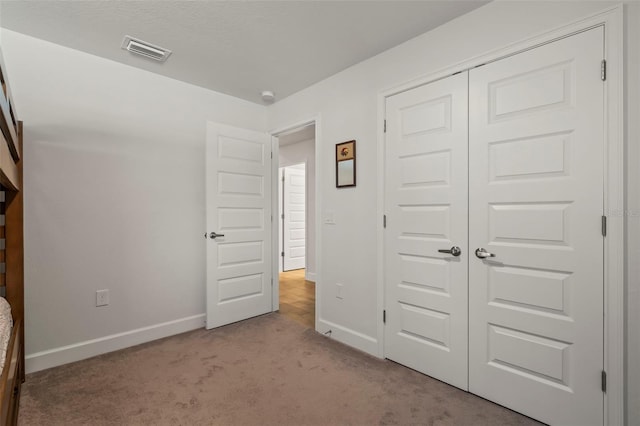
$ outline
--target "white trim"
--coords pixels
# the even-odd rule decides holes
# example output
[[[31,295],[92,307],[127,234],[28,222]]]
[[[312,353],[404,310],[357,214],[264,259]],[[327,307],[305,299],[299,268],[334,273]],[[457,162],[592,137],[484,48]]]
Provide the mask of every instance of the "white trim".
[[[347,345],[355,348],[369,354],[377,353],[376,352],[378,345],[378,340],[366,335],[323,319],[319,319],[316,328],[318,332]]]
[[[31,354],[26,356],[26,373],[30,373],[74,362],[159,339],[205,327],[205,313],[176,320],[153,325],[82,342]]]
[[[310,227],[308,226],[309,222],[309,201],[310,197],[309,184],[309,158],[305,156],[304,167],[305,165],[305,234],[305,260],[304,264],[305,268],[305,281],[307,276],[309,261],[308,263],[309,255],[309,247],[310,243],[309,232]],[[315,160],[315,144],[316,142],[314,138],[314,164],[313,168],[316,169]],[[314,185],[315,183],[315,171],[314,173]],[[315,197],[315,187],[314,189],[314,199]],[[284,245],[284,237],[283,239],[283,247]],[[314,206],[315,204],[315,198],[314,200]],[[315,127],[314,132],[315,134]]]
[[[271,228],[272,236],[271,259],[272,263],[272,312],[279,310],[279,273],[281,266],[281,260],[279,244],[280,238],[279,200],[278,196],[280,191],[279,184],[280,184],[279,165],[279,142],[278,138],[274,133],[270,132],[271,136],[272,152],[271,166],[273,179],[272,180],[272,201],[271,206],[272,224]]]
[[[380,358],[384,358],[384,325],[382,313],[385,308],[385,290],[384,281],[385,277],[384,266],[385,236],[383,223],[385,200],[385,124],[386,110],[385,106],[387,94],[383,93],[378,95],[378,112],[377,155],[378,159],[377,164],[378,171],[377,192],[377,231],[376,235],[379,242],[377,249],[377,292],[376,320],[377,340],[378,344],[376,350],[373,354]]]
[[[305,270],[305,280],[310,281],[315,283],[316,281],[316,273],[312,272],[310,272],[307,270]]]
[[[282,216],[283,198],[285,185],[283,181],[285,167],[282,167],[278,160],[277,171],[278,169],[277,183],[273,186],[277,187],[278,192],[277,199],[277,208],[273,208],[274,212],[278,212],[274,216],[274,220],[278,220],[278,230],[277,234],[279,243],[276,256],[279,274],[284,272],[284,260],[282,254],[284,243],[284,234],[283,230],[284,226],[284,220]],[[279,149],[279,140],[278,142],[278,151]],[[279,160],[279,153],[278,158]]]
[[[322,186],[323,172],[320,162],[322,157],[321,142],[321,115],[319,114],[307,119],[268,132],[272,135],[272,151],[273,153],[272,170],[276,170],[276,176],[279,165],[279,146],[277,136],[283,133],[315,123],[315,203],[316,217],[315,226],[316,230],[315,247],[316,272],[314,274],[313,280],[316,284],[315,289],[315,317],[316,331],[319,331],[319,317],[321,310],[321,298],[319,288],[321,284],[322,258],[321,246],[322,247],[321,221],[322,201]],[[276,255],[273,261],[276,266],[273,270],[272,310],[275,311],[279,309],[279,277],[277,265],[278,259]],[[272,231],[273,235],[278,235],[279,229],[279,220],[274,219],[272,225]],[[277,217],[277,209],[274,214],[274,206],[277,206],[277,182],[276,185],[275,201],[272,205],[272,214]],[[278,253],[277,246],[274,253]]]
[[[603,25],[605,33],[605,57],[607,61],[607,80],[605,84],[605,127],[606,159],[605,210],[608,216],[607,235],[605,242],[605,316],[604,367],[607,372],[607,392],[604,396],[604,425],[624,425],[624,317],[625,313],[624,300],[625,229],[624,216],[624,166],[623,41],[623,5],[616,5],[556,28],[446,67],[429,74],[420,76],[410,81],[379,92],[378,97],[378,198],[377,211],[379,219],[384,213],[384,141],[385,98],[473,67],[527,50],[596,26]],[[377,288],[379,318],[377,324],[377,353],[384,358],[384,326],[381,318],[384,307],[384,230],[380,219],[377,235],[381,244],[378,248],[378,272]]]
[[[322,183],[324,180],[324,172],[320,162],[323,157],[322,144],[322,125],[321,116],[319,113],[315,118],[315,198],[315,207],[316,209],[315,222],[316,231],[315,236],[315,266],[316,270],[315,275],[315,299],[316,303],[315,310],[315,328],[319,331],[319,326],[322,298],[319,289],[322,284],[322,213],[323,200]]]
[[[607,236],[605,240],[605,307],[605,322],[604,361],[607,374],[607,392],[605,396],[605,425],[624,425],[625,412],[624,389],[625,382],[624,363],[625,338],[624,334],[625,312],[625,251],[624,247],[625,235],[625,221],[623,212],[625,207],[624,114],[624,68],[623,53],[624,39],[623,6],[621,5],[608,12],[603,18],[605,29],[605,57],[607,61],[607,78],[605,82],[605,143],[608,150],[606,154],[605,199],[605,210],[607,217]]]

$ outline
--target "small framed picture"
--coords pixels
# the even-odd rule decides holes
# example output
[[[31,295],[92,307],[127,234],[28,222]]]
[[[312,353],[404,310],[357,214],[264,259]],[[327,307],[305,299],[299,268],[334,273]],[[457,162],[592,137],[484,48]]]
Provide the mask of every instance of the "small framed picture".
[[[342,143],[336,144],[336,188],[356,186],[356,140],[352,140]]]

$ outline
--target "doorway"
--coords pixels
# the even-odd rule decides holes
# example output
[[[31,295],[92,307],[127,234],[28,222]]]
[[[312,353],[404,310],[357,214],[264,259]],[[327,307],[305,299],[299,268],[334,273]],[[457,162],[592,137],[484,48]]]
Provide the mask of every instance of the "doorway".
[[[280,313],[308,327],[315,329],[316,304],[315,259],[315,124],[309,124],[277,135],[278,139],[278,231],[279,309]]]

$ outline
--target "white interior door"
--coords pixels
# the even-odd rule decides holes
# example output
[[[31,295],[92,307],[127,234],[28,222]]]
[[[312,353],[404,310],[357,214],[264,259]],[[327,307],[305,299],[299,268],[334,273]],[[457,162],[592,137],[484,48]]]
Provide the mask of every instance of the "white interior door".
[[[272,311],[271,251],[271,138],[266,134],[208,122],[207,128],[206,159],[207,273],[206,280],[207,328],[216,327],[266,313]]]
[[[462,73],[388,98],[386,105],[387,118],[385,188],[385,211],[387,218],[385,237],[385,301],[386,317],[384,347],[386,357],[463,389],[467,389],[467,300],[468,234],[467,230],[468,200],[467,127],[468,89],[467,72]],[[454,248],[453,253],[439,252]]]
[[[469,391],[547,423],[562,425],[590,425],[603,423],[603,394],[601,390],[601,373],[603,366],[603,238],[602,233],[604,157],[603,130],[603,83],[600,76],[600,64],[603,57],[603,28],[598,28],[471,70],[470,75],[470,153],[470,250],[483,249],[496,256],[483,259],[470,255],[469,284],[470,315],[469,368]]]
[[[305,180],[305,164],[293,166],[283,168],[283,270],[286,271],[305,268],[305,258],[306,232],[305,219],[306,213],[305,206],[306,200],[305,189],[306,185]]]

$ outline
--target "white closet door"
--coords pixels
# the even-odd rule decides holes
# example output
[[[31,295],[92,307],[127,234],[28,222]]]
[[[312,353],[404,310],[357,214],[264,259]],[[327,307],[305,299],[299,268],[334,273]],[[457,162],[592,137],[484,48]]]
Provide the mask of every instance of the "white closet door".
[[[601,373],[603,366],[603,237],[601,231],[601,216],[603,212],[603,83],[600,77],[600,64],[603,57],[603,28],[598,28],[471,70],[470,75],[470,153],[470,250],[483,249],[496,256],[483,260],[470,253],[469,277],[470,323],[469,360],[469,385],[472,392],[544,422],[559,425],[590,425],[603,423],[603,394],[601,390]]]
[[[467,389],[467,268],[468,262],[467,205],[467,114],[468,100],[467,73],[465,72],[388,98],[386,106],[387,118],[385,188],[385,211],[388,219],[385,235],[385,288],[386,320],[384,345],[386,357],[463,389]],[[439,252],[453,247],[460,248],[460,255]]]
[[[207,266],[206,281],[207,328],[216,327],[270,312],[272,305],[271,268],[272,263],[271,232],[271,137],[266,134],[209,122],[207,126],[206,165]]]
[[[283,229],[283,270],[287,271],[305,268],[305,255],[306,233],[305,220],[306,214],[305,206],[306,202],[305,179],[305,165],[287,167],[283,169],[284,184],[283,193],[284,212]]]

